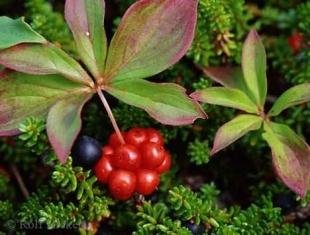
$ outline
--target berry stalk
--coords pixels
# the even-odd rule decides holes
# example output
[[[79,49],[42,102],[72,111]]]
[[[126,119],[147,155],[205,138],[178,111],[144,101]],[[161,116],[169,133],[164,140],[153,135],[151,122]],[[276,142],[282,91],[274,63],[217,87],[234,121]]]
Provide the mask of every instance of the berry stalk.
[[[101,89],[98,86],[97,91],[97,92],[105,108],[110,119],[114,129],[118,137],[120,142],[123,144],[125,144],[125,141],[119,128],[113,114],[111,109]]]
[[[17,182],[24,197],[27,198],[29,197],[29,193],[20,174],[18,169],[15,164],[13,164],[10,166],[13,174],[16,179]]]

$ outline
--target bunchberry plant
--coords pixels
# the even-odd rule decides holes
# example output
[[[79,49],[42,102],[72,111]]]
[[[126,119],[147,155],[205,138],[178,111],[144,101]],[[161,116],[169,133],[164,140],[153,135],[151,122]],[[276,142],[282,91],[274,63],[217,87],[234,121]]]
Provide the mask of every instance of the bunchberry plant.
[[[306,83],[292,87],[283,93],[275,102],[269,112],[265,112],[264,106],[267,94],[266,59],[266,53],[263,45],[256,31],[252,30],[249,34],[243,46],[242,61],[242,68],[235,68],[231,67],[221,68],[207,68],[203,70],[210,78],[224,86],[207,88],[193,93],[191,97],[199,101],[238,109],[246,113],[241,114],[221,127],[216,134],[211,154],[215,154],[229,145],[250,131],[259,130],[263,125],[263,131],[262,136],[267,142],[272,150],[273,160],[273,164],[278,175],[286,185],[294,191],[302,196],[306,196],[310,181],[310,149],[307,143],[286,125],[272,122],[271,118],[278,115],[284,110],[295,105],[310,101],[310,83]]]
[[[204,113],[197,102],[188,97],[182,87],[170,83],[160,84],[144,80],[142,78],[150,77],[166,69],[181,59],[191,45],[194,36],[198,0],[139,0],[128,9],[123,18],[111,41],[108,45],[104,28],[105,0],[67,0],[65,4],[65,17],[76,43],[76,49],[82,61],[77,61],[57,46],[49,42],[26,24],[22,18],[16,20],[6,17],[0,17],[0,64],[8,68],[0,73],[0,135],[5,136],[18,134],[18,125],[29,117],[46,118],[46,127],[49,140],[61,162],[65,162],[82,125],[80,116],[83,106],[95,93],[99,95],[116,131],[121,143],[125,142],[117,125],[103,91],[108,93],[126,103],[142,108],[158,121],[164,124],[177,125],[191,124],[196,118],[206,118]]]

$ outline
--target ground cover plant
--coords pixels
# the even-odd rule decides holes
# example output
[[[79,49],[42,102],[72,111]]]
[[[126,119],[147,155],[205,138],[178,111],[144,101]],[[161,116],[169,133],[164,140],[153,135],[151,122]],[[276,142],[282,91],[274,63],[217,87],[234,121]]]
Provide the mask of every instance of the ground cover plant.
[[[308,189],[310,180],[309,115],[310,85],[309,20],[310,1],[269,1],[258,3],[254,1],[166,0],[111,1],[97,0],[73,0],[59,1],[33,0],[17,1],[0,1],[0,83],[0,183],[0,231],[4,234],[276,234],[310,234],[310,194]]]

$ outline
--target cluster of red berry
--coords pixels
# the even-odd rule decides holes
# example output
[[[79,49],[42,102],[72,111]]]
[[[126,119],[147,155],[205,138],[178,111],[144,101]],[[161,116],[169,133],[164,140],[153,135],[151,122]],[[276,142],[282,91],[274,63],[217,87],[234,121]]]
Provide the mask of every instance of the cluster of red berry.
[[[96,164],[94,170],[99,182],[103,183],[108,185],[110,193],[115,199],[122,200],[127,200],[136,192],[143,195],[150,195],[155,191],[160,181],[160,174],[161,174],[169,170],[171,165],[171,157],[168,152],[164,149],[164,143],[163,138],[157,130],[150,128],[134,128],[123,134],[126,144],[121,144],[115,132],[110,136],[108,145],[104,146],[102,150],[102,156]]]

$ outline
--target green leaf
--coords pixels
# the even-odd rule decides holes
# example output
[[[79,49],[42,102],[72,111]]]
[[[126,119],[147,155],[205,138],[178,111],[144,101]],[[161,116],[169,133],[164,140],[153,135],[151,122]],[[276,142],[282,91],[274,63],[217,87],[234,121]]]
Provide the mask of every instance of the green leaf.
[[[107,92],[126,103],[143,109],[149,113],[154,118],[161,123],[171,125],[183,125],[193,123],[196,118],[205,118],[205,115],[198,104],[187,96],[184,88],[172,83],[168,83],[164,84],[154,83],[140,79],[131,79],[120,82],[113,83],[107,88]]]
[[[251,30],[244,44],[242,54],[242,66],[244,78],[248,89],[251,96],[256,103],[258,105],[262,107],[264,106],[265,101],[267,93],[267,88],[266,65],[266,54],[265,49],[256,31],[255,30]]]
[[[21,18],[14,20],[10,18],[1,15],[0,20],[0,50],[5,49],[18,44],[23,43],[46,43],[47,41],[40,35],[33,30],[31,28],[27,23],[25,23],[23,18]]]
[[[52,44],[48,43],[43,45],[37,44],[23,44],[19,45],[0,51],[0,63],[6,67],[20,72],[37,75],[56,74],[60,74],[67,78],[77,82],[87,84],[92,86],[93,82],[91,79],[81,66],[73,59],[63,51]]]
[[[206,68],[203,68],[204,73],[209,77],[216,82],[221,84],[222,85],[227,88],[240,89],[238,90],[245,92],[246,94],[248,90],[246,88],[245,81],[244,81],[242,69],[239,67],[210,67]]]
[[[75,40],[77,44],[77,49],[81,58],[95,77],[98,78],[103,74],[104,70],[106,57],[107,47],[107,41],[105,32],[104,27],[105,5],[105,0],[67,0],[65,6],[65,17],[68,24],[74,36]]]
[[[212,150],[211,151],[211,155],[213,155],[221,150],[225,148],[243,136],[250,131],[257,130],[261,127],[262,123],[262,119],[259,116],[244,114],[238,116],[232,120],[223,125],[217,132],[215,138]]]
[[[181,59],[187,51],[191,44],[194,36],[197,12],[197,0],[145,0],[138,1],[131,6],[125,14],[111,42],[108,53],[106,68],[104,79],[109,80],[121,81],[125,79],[133,79],[150,77],[166,69]]]
[[[59,159],[63,163],[65,163],[68,156],[69,156],[73,143],[77,136],[80,131],[82,123],[81,120],[81,112],[83,107],[85,103],[91,96],[90,94],[87,93],[67,99],[58,101],[50,110],[48,114],[46,127],[50,143],[51,143]]]
[[[212,88],[208,88],[198,91],[195,92],[190,95],[195,100],[211,104],[219,105],[233,108],[238,109],[245,111],[249,113],[258,113],[258,109],[256,105],[248,98],[248,96],[241,91],[237,89],[228,88],[220,87],[210,87]]]
[[[92,90],[86,86],[66,79],[59,75],[46,75],[42,76],[36,75],[30,75],[13,72],[6,72],[1,75],[0,80],[0,136],[2,136],[18,134],[18,130],[19,124],[29,117],[36,117],[45,118],[49,110],[54,104],[60,100],[66,100],[72,97],[84,97],[91,94]],[[63,131],[61,134],[66,134]]]
[[[310,101],[310,83],[306,83],[304,84],[298,85],[291,88],[284,92],[276,101],[271,109],[268,114],[270,116],[274,116],[278,115],[284,110],[292,106],[300,104],[306,102]]]
[[[265,123],[264,128],[266,132],[263,134],[263,138],[267,141],[272,150],[273,158],[273,164],[280,179],[292,190],[302,196],[306,195],[309,186],[310,178],[310,149],[306,142],[299,137],[296,133],[287,126],[282,124],[272,123]]]

